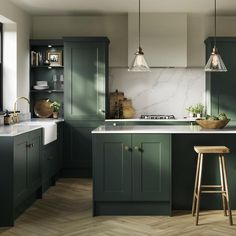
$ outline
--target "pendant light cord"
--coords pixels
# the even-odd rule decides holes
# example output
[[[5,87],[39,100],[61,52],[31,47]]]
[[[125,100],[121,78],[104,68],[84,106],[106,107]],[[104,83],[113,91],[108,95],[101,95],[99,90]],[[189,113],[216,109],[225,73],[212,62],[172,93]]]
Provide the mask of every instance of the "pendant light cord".
[[[216,0],[214,0],[215,4],[214,3],[215,7],[215,11],[214,15],[215,13],[214,20],[214,25],[215,23],[214,29],[215,33],[214,31],[214,45],[216,48]]]
[[[140,28],[141,30],[141,24],[140,23],[141,19],[140,21],[141,16],[140,11],[140,0],[139,1],[139,50],[141,46],[140,43],[140,30],[141,32]]]

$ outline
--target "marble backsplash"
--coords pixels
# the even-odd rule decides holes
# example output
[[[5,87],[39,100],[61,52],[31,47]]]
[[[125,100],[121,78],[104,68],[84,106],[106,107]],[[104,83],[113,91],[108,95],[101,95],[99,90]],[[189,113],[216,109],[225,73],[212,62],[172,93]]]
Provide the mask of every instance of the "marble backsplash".
[[[124,68],[110,68],[109,89],[111,93],[117,89],[124,92],[126,97],[132,99],[133,105],[135,109],[136,113],[135,117],[140,117],[141,114],[172,114],[177,118],[182,118],[189,115],[185,108],[187,107],[200,102],[205,104],[205,72],[201,68],[152,68],[151,72],[142,73],[138,72],[129,72]]]

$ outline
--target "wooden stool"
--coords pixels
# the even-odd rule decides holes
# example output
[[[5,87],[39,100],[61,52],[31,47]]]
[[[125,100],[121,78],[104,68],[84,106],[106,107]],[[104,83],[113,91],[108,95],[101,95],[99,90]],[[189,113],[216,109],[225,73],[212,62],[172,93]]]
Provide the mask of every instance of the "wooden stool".
[[[233,225],[232,214],[230,206],[229,196],[228,189],[227,176],[224,157],[223,154],[226,153],[230,153],[230,149],[224,146],[194,146],[194,150],[198,153],[198,157],[196,170],[196,174],[194,190],[193,196],[192,213],[193,217],[194,216],[196,212],[196,225],[198,225],[199,214],[200,198],[201,193],[218,193],[222,194],[222,198],[224,213],[225,216],[227,216],[227,209],[228,211],[229,217],[229,221],[230,225]],[[219,165],[220,173],[221,185],[201,185],[202,176],[203,154],[214,154],[214,153],[219,155]],[[214,189],[220,188],[220,190],[209,190],[213,188]]]

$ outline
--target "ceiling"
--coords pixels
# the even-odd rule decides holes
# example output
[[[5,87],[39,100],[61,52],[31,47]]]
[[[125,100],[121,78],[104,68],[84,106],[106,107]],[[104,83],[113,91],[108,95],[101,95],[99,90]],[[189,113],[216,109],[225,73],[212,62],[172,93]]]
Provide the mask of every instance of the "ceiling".
[[[103,14],[124,13],[137,11],[138,5],[138,0],[10,0],[15,4],[32,15],[80,15]],[[213,14],[214,0],[141,0],[141,12],[177,12],[194,13]],[[218,15],[236,15],[236,0],[217,0]]]

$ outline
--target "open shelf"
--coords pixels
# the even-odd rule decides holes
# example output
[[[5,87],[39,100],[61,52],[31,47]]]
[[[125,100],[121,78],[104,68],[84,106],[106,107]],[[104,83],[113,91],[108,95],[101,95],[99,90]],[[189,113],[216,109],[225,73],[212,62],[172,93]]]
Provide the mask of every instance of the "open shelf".
[[[29,92],[34,93],[64,93],[64,90],[32,90]]]

